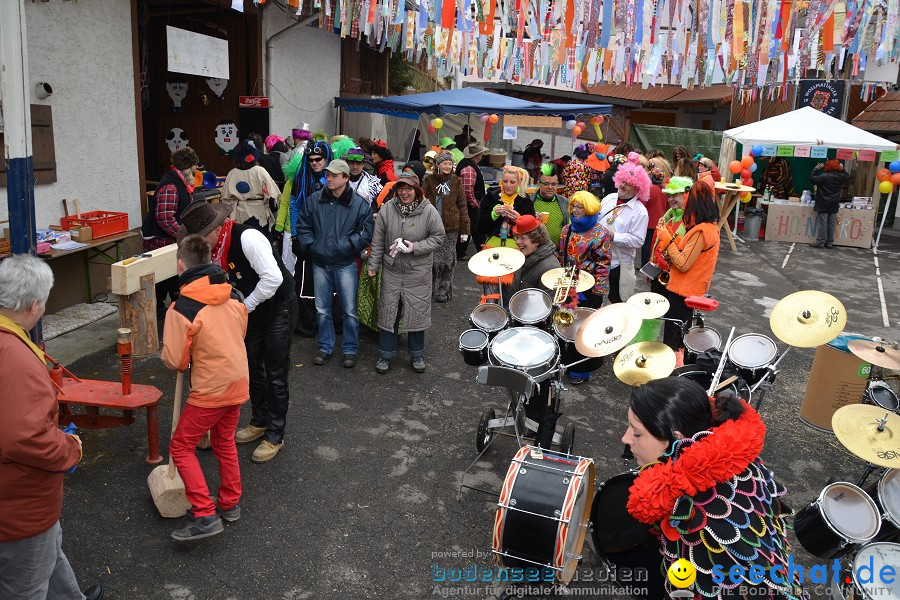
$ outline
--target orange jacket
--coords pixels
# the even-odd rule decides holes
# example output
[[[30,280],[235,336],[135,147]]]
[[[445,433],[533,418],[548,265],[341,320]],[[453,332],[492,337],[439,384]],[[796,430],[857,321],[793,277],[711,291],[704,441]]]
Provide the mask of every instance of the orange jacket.
[[[249,378],[248,361],[243,339],[246,333],[248,314],[246,307],[238,300],[239,294],[226,282],[225,273],[217,266],[209,264],[188,269],[180,278],[180,296],[168,309],[165,320],[162,360],[168,367],[182,371],[191,365],[191,390],[186,403],[205,408],[213,408],[241,404],[249,399]]]
[[[700,223],[690,229],[669,248],[670,277],[668,290],[681,296],[704,295],[709,291],[718,256],[720,244],[719,228],[716,223]]]

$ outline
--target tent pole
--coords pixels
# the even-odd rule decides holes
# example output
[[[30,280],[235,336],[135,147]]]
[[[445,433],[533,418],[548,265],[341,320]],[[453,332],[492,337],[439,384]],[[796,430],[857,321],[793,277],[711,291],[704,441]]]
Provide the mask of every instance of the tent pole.
[[[880,242],[880,238],[885,224],[887,215],[890,208],[891,199],[894,194],[894,189],[887,196],[885,203],[884,210],[881,222],[874,246],[876,253]],[[900,193],[898,193],[898,197],[900,197]]]

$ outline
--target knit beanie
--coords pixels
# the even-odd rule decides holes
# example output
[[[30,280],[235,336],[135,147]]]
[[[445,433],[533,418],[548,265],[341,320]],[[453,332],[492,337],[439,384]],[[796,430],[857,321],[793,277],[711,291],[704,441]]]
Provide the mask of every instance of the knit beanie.
[[[452,162],[454,161],[452,153],[448,151],[440,151],[435,157],[434,163],[436,167],[438,165],[442,162],[448,160]]]

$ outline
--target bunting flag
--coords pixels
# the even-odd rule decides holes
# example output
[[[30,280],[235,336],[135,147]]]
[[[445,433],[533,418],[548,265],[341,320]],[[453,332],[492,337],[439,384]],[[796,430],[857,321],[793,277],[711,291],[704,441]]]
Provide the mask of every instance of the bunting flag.
[[[583,84],[618,83],[643,86],[673,84],[688,88],[724,80],[739,89],[767,87],[767,94],[788,98],[790,84],[805,76],[809,68],[823,73],[825,78],[857,76],[869,65],[885,66],[900,62],[900,2],[893,0],[809,0],[803,20],[799,1],[783,0],[414,0],[417,10],[407,12],[405,0],[315,0],[320,27],[377,49],[401,52],[410,60],[423,59],[443,76],[470,75],[486,79],[501,79],[514,83],[561,86],[580,91]],[[871,97],[882,83],[868,82],[865,93]],[[301,7],[299,0],[287,0],[290,7]]]

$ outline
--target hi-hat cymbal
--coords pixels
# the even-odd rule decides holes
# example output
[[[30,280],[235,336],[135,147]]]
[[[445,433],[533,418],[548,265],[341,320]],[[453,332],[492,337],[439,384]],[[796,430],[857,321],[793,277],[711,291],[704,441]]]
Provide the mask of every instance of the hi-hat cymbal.
[[[629,385],[642,385],[652,380],[670,376],[676,365],[676,356],[673,350],[661,342],[638,342],[627,347],[619,353],[614,362],[614,372],[618,379]]]
[[[632,305],[625,303],[617,303],[608,305],[596,311],[586,319],[576,334],[576,348],[584,357],[599,357],[608,355],[620,350],[633,340],[640,328],[642,320],[639,310]]]
[[[771,311],[770,326],[774,334],[783,342],[791,346],[808,348],[820,346],[833,340],[843,331],[847,318],[846,312],[841,302],[832,295],[817,290],[807,290],[790,294],[778,302]]]
[[[886,468],[900,468],[900,416],[881,407],[862,404],[853,404],[840,407],[832,416],[832,428],[837,438],[846,449],[856,456],[869,463]]]
[[[468,260],[468,269],[476,275],[486,277],[501,277],[512,273],[521,268],[525,261],[525,255],[518,248],[506,247],[488,248],[477,253]]]
[[[653,292],[640,292],[632,295],[626,302],[635,306],[640,310],[641,314],[644,319],[657,319],[665,315],[669,311],[670,304],[667,298],[660,294]]]
[[[562,287],[567,282],[559,280],[565,277],[566,271],[564,267],[547,270],[541,277],[541,283],[549,289],[554,290],[559,287]],[[583,270],[579,270],[576,291],[579,293],[584,292],[592,288],[595,283],[594,277],[589,273]]]
[[[848,349],[856,356],[874,365],[892,370],[900,370],[900,352],[882,341],[854,340],[848,343]]]

